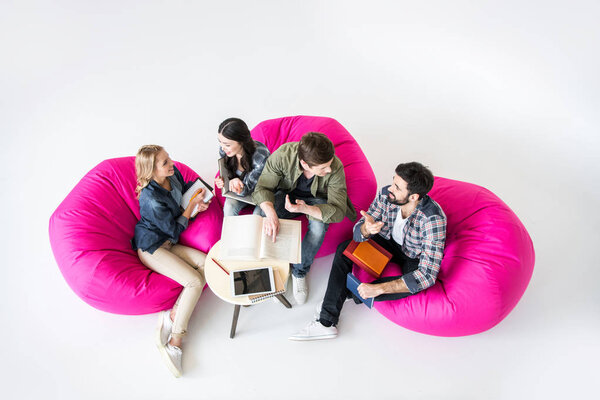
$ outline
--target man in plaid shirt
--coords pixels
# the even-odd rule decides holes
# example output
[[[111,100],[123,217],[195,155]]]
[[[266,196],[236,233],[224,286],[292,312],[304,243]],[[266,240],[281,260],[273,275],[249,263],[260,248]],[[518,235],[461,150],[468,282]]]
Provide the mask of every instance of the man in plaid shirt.
[[[433,185],[433,175],[429,169],[417,162],[398,164],[392,185],[382,188],[370,206],[368,212],[361,211],[362,218],[354,226],[353,240],[360,242],[371,239],[393,254],[391,261],[400,265],[402,269],[402,276],[380,278],[370,283],[359,284],[358,291],[363,298],[372,298],[376,301],[397,300],[411,295],[426,289],[434,284],[441,264],[446,235],[446,217],[440,206],[427,195]],[[337,334],[336,326],[345,300],[351,297],[351,293],[346,287],[346,275],[352,271],[353,262],[342,253],[351,241],[347,240],[339,245],[334,259],[324,300],[318,307],[315,320],[288,339],[295,340],[311,340],[335,338]]]

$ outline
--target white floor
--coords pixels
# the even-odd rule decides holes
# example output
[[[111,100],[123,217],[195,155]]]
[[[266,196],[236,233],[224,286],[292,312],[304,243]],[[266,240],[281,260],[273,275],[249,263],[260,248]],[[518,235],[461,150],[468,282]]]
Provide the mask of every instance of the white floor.
[[[1,184],[0,242],[3,256],[0,286],[1,397],[5,399],[226,399],[235,398],[528,399],[595,398],[599,356],[600,301],[598,264],[600,179],[599,158],[599,3],[594,1],[359,1],[225,1],[221,2],[145,1],[23,1],[0,2],[0,132],[4,145],[0,148]],[[252,126],[265,119],[296,114],[332,116],[353,133],[371,161],[380,185],[389,181],[398,162],[417,160],[429,165],[436,175],[477,183],[494,191],[518,214],[533,238],[537,256],[533,279],[519,304],[503,322],[488,332],[464,338],[431,337],[406,330],[359,306],[344,308],[338,339],[319,343],[294,343],[286,338],[310,319],[315,305],[323,295],[331,257],[316,260],[310,276],[309,304],[289,310],[270,302],[242,310],[235,340],[228,337],[232,308],[206,290],[195,312],[185,347],[184,378],[172,379],[152,343],[156,315],[131,317],[102,313],[81,302],[66,285],[51,254],[47,230],[49,216],[80,178],[102,159],[133,154],[142,143],[161,143],[172,155],[208,178],[216,172],[216,127],[225,117],[240,116]]]

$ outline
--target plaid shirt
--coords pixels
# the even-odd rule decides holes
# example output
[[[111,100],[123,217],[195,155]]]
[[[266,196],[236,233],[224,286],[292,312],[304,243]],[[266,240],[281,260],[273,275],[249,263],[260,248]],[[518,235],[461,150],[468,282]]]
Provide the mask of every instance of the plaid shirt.
[[[412,258],[419,258],[419,266],[416,270],[402,277],[410,292],[414,294],[427,288],[434,284],[440,268],[446,236],[446,217],[440,206],[428,196],[424,196],[420,201],[417,207],[409,217],[407,222],[403,229],[404,241],[401,247],[406,256]],[[370,206],[368,212],[376,221],[383,221],[384,225],[378,234],[389,241],[397,217],[402,207],[391,203],[388,199],[388,186],[385,186],[378,194]],[[364,216],[354,226],[354,240],[360,242],[367,240],[361,233],[360,229],[364,222]]]

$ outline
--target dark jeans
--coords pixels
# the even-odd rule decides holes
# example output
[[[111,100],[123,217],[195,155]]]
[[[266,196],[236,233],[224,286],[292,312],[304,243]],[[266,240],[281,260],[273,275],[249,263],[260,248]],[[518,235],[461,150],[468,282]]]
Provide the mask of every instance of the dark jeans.
[[[317,220],[308,219],[308,229],[301,243],[301,263],[295,264],[291,264],[292,268],[292,274],[296,277],[303,277],[308,273],[316,255],[322,244],[329,225],[330,224]],[[296,213],[291,213],[285,209],[285,199],[286,193],[279,191],[275,193],[275,199],[274,208],[279,218],[284,219],[291,219],[304,214]],[[296,199],[300,199],[309,205],[323,204],[327,203],[327,199],[317,198],[313,197],[307,198],[297,198],[290,196],[290,201],[294,203]],[[265,217],[264,212],[261,211],[261,215]]]
[[[334,258],[325,295],[321,309],[320,320],[334,325],[338,323],[339,317],[344,303],[347,298],[351,297],[352,293],[347,289],[346,284],[347,274],[352,272],[353,263],[350,259],[343,255],[343,252],[350,242],[350,240],[340,243],[337,249],[336,254]],[[391,261],[401,266],[402,274],[407,274],[417,269],[419,263],[419,259],[412,259],[408,257],[402,252],[401,247],[391,237],[388,241],[379,235],[375,235],[370,238],[393,254]],[[383,301],[400,299],[410,296],[411,292],[403,293],[383,294],[375,297],[374,301]],[[369,283],[381,283],[395,280],[400,278],[400,276],[377,278]]]

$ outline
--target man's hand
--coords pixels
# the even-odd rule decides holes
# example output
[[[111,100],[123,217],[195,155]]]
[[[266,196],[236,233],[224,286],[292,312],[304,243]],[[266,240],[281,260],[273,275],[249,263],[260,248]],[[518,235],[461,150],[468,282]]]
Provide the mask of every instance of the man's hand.
[[[293,205],[290,200],[289,195],[286,195],[285,202],[285,209],[291,213],[306,213],[306,204],[303,200],[297,199]]]
[[[272,238],[274,243],[280,227],[279,219],[272,203],[270,202],[263,202],[260,206],[263,211],[265,215],[265,219],[263,225],[263,231],[265,235]]]
[[[243,190],[244,186],[243,182],[238,178],[235,178],[229,181],[229,190],[234,192],[238,194],[241,194],[242,190]]]
[[[365,299],[379,296],[379,295],[384,293],[384,290],[380,284],[361,283],[358,287],[357,290],[361,297]]]
[[[378,234],[384,225],[383,221],[376,222],[372,216],[361,210],[360,213],[365,219],[364,223],[361,227],[361,233],[363,233],[363,236],[368,236]]]

